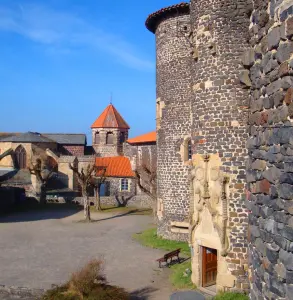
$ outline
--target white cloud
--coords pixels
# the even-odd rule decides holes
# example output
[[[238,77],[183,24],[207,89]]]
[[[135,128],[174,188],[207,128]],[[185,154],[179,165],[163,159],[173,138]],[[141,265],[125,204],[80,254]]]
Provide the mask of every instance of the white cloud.
[[[107,32],[94,26],[78,16],[70,13],[57,11],[44,6],[30,5],[25,6],[19,6],[15,9],[0,7],[0,31],[12,32],[23,36],[33,41],[44,45],[51,49],[60,49],[60,53],[68,53],[74,48],[78,46],[83,46],[105,52],[114,57],[121,63],[132,68],[149,71],[154,69],[154,62],[141,58],[134,46],[121,37],[115,34]]]

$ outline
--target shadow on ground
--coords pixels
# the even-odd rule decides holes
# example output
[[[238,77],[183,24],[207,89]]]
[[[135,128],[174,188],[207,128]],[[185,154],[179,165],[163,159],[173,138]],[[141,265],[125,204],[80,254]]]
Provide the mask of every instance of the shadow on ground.
[[[151,287],[144,287],[146,288],[139,289],[131,293],[130,294],[130,300],[145,300],[149,299],[149,298],[152,294],[158,290],[158,289]]]
[[[0,223],[28,222],[35,221],[55,219],[62,219],[68,217],[77,213],[83,209],[81,206],[70,204],[47,203],[42,205],[33,201],[29,200],[21,204],[13,206],[13,208],[8,211],[4,213],[0,214]]]

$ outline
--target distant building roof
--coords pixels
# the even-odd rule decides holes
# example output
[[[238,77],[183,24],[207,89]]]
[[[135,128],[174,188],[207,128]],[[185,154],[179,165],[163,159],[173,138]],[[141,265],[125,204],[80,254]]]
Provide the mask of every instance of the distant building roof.
[[[127,140],[128,143],[130,144],[134,144],[151,143],[156,143],[156,131],[154,131],[132,138]]]
[[[127,129],[131,128],[129,126],[123,118],[112,104],[111,104],[107,106],[107,107],[103,112],[92,125],[91,128],[112,128]]]
[[[42,135],[44,136],[52,140],[53,140],[59,144],[74,145],[86,145],[87,142],[85,134],[69,134],[53,133],[46,134],[48,133],[46,133]]]
[[[35,132],[25,132],[27,133],[16,134],[18,135],[7,136],[3,138],[1,138],[0,142],[13,142],[32,143],[49,143],[56,142],[39,133]]]
[[[87,142],[85,134],[72,134],[50,133],[43,133],[45,134],[35,132],[19,133],[6,133],[2,132],[4,133],[0,133],[0,142],[32,142],[30,143],[39,142],[55,142],[59,144],[72,145],[86,145]]]
[[[178,4],[167,7],[157,11],[149,15],[147,19],[145,24],[148,30],[149,30],[154,33],[155,33],[156,30],[159,23],[163,20],[169,17],[175,17],[179,15],[188,14],[190,13],[190,7],[189,3],[183,2]]]
[[[106,174],[104,174],[108,177],[134,177],[135,175],[131,167],[130,160],[126,157],[120,156],[116,156],[118,157],[100,157],[96,158],[95,165],[98,167],[106,167]],[[96,175],[99,175],[99,171],[98,174]]]

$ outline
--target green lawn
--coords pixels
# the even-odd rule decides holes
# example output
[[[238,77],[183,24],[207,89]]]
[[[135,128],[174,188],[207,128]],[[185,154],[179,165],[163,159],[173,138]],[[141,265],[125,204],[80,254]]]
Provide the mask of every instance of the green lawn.
[[[144,246],[153,248],[166,250],[168,252],[181,248],[181,253],[185,256],[190,257],[190,250],[188,244],[185,242],[181,242],[163,239],[158,236],[156,232],[156,228],[151,228],[139,233],[134,234],[133,238],[139,242]],[[190,259],[180,264],[175,264],[170,267],[171,269],[170,281],[176,289],[194,289],[195,287],[191,280],[191,274],[185,277],[184,274],[185,270],[187,269],[191,270],[191,264]]]
[[[223,292],[221,293],[220,293],[212,299],[217,300],[247,300],[250,298],[246,295],[238,293],[227,292]]]
[[[158,236],[156,232],[158,230],[155,228],[151,228],[139,233],[137,233],[133,236],[135,240],[139,241],[144,246],[158,249],[162,249],[171,252],[169,251],[175,250],[179,248],[181,248],[181,253],[184,255],[190,256],[190,249],[187,243],[185,242],[181,242],[163,239]]]
[[[171,266],[172,273],[171,273],[170,277],[170,281],[175,288],[180,290],[181,289],[194,289],[197,287],[192,283],[191,278],[191,272],[188,276],[184,276],[184,274],[186,270],[187,269],[191,270],[191,261],[189,260],[180,264],[176,264]]]

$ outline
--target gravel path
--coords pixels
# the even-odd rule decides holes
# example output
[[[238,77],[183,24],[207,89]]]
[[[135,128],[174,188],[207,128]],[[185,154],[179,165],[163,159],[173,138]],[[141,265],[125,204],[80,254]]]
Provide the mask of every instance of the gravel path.
[[[142,296],[142,299],[168,299],[172,292],[167,279],[169,270],[159,270],[155,259],[162,255],[163,251],[146,248],[132,240],[132,235],[145,229],[151,224],[152,220],[150,216],[135,215],[115,216],[108,214],[96,214],[92,216],[100,221],[88,224],[76,222],[82,218],[82,213],[74,211],[58,211],[43,211],[20,213],[0,218],[0,284],[18,286],[23,286],[31,288],[48,288],[53,284],[59,284],[67,280],[70,273],[82,266],[92,258],[103,258],[105,265],[105,272],[109,282],[125,288],[134,294]]]

